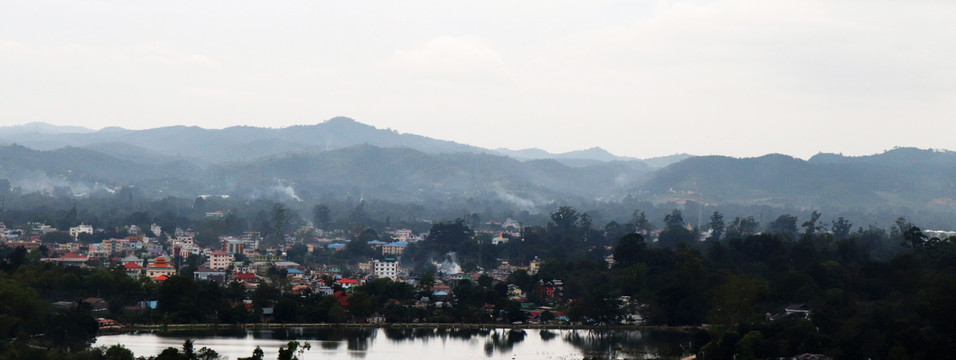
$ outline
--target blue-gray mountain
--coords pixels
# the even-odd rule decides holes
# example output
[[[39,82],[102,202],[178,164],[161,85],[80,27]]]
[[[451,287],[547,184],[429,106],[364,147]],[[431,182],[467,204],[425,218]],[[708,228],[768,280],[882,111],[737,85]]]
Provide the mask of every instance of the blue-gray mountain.
[[[0,128],[0,142],[13,145],[0,146],[0,178],[25,191],[83,195],[113,192],[125,185],[134,185],[150,197],[193,197],[200,194],[227,194],[235,196],[284,196],[306,200],[332,197],[377,198],[391,201],[418,202],[491,197],[525,208],[544,207],[557,203],[616,201],[628,196],[657,203],[674,202],[676,206],[688,201],[713,205],[732,204],[763,204],[779,207],[845,209],[909,214],[915,211],[956,212],[956,152],[902,148],[871,156],[849,157],[836,154],[820,154],[806,161],[776,154],[755,158],[677,155],[671,157],[642,160],[619,157],[598,148],[563,154],[550,154],[540,150],[492,150],[367,126],[346,118],[337,118],[315,125],[274,129],[241,127],[213,130],[181,126],[145,130],[105,129],[97,131],[32,124],[19,127]]]

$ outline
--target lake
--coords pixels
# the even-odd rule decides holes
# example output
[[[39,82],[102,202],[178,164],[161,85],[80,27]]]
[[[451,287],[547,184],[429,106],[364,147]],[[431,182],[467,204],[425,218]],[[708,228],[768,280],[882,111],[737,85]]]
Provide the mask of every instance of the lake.
[[[642,359],[658,353],[659,349],[673,351],[690,339],[690,334],[677,332],[630,330],[559,330],[490,328],[486,329],[464,328],[361,328],[340,327],[336,328],[291,328],[260,330],[233,329],[216,331],[197,330],[99,336],[94,346],[107,346],[121,344],[133,351],[136,356],[155,356],[168,347],[181,348],[185,339],[194,339],[194,348],[209,347],[228,359],[251,356],[253,349],[258,345],[265,351],[265,359],[276,359],[279,347],[291,340],[311,343],[311,349],[303,354],[302,359],[344,359],[393,360],[411,358],[418,360],[477,359],[580,359],[584,357]]]

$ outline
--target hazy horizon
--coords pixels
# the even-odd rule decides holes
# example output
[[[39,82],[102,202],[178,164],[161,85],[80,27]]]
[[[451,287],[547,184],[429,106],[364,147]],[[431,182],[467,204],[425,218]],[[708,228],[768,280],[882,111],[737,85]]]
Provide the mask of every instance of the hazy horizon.
[[[592,149],[601,149],[610,153],[616,156],[638,159],[650,159],[684,155],[701,156],[724,156],[742,158],[757,157],[774,154],[781,154],[801,159],[806,160],[815,155],[828,153],[846,156],[864,156],[873,155],[903,147],[901,146],[896,146],[878,151],[869,153],[852,154],[843,152],[818,152],[804,157],[776,152],[771,152],[749,156],[738,156],[726,154],[698,154],[683,152],[645,157],[641,158],[612,152],[600,145],[596,145],[586,148],[574,149],[561,152],[551,151],[537,146],[529,145],[531,146],[520,148],[507,148],[503,147],[493,148],[484,148],[490,150],[508,150],[513,151],[540,150],[557,155],[570,152],[591,150]],[[187,125],[181,124],[142,128],[127,128],[120,126],[111,126],[99,128],[92,128],[79,125],[60,125],[43,122],[36,122],[20,124],[6,125],[0,125],[0,128],[11,127],[37,125],[48,125],[60,127],[71,127],[82,128],[86,130],[94,132],[109,128],[119,128],[125,130],[130,130],[139,131],[165,127],[186,126],[193,126],[208,130],[221,130],[233,127],[252,127],[266,129],[280,129],[298,126],[311,126],[320,124],[331,119],[328,119],[317,123],[309,124],[296,124],[274,127],[246,125],[234,125],[222,127],[205,127],[197,125]],[[436,140],[442,140],[453,141],[463,145],[476,146],[480,146],[447,139],[432,138]],[[922,149],[945,151],[952,151],[954,150],[943,148],[925,148],[915,147]],[[347,118],[366,125],[374,126],[346,116],[336,116],[338,117]],[[417,134],[407,133],[399,131],[399,133],[404,134],[421,135]],[[380,130],[386,130],[382,128],[376,128]],[[397,131],[397,129],[390,129]]]

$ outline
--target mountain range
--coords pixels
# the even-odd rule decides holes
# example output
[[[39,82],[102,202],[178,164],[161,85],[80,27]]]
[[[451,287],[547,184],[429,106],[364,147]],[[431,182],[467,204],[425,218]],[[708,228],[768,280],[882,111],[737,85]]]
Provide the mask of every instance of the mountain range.
[[[956,207],[956,152],[898,147],[875,155],[852,157],[835,154],[819,154],[806,161],[777,153],[753,158],[680,155],[651,159],[639,159],[617,156],[598,147],[555,155],[539,149],[489,149],[377,128],[341,116],[315,125],[273,129],[241,126],[217,130],[183,126],[138,130],[111,128],[98,130],[37,124],[0,128],[0,179],[7,179],[22,192],[70,193],[81,196],[110,193],[123,186],[134,185],[151,197],[194,197],[203,193],[304,200],[333,197],[375,198],[400,202],[420,202],[489,197],[525,210],[560,203],[617,201],[628,196],[659,204],[695,202],[713,206],[732,204],[757,204],[778,207],[852,209],[914,209],[950,214]]]

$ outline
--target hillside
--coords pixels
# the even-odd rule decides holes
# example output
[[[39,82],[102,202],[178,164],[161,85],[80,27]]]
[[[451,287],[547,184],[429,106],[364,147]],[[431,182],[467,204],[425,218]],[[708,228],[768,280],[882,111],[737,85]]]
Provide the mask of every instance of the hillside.
[[[202,194],[227,194],[240,197],[289,199],[348,198],[370,198],[415,203],[453,199],[492,199],[524,209],[543,208],[559,202],[589,203],[600,212],[600,204],[625,198],[659,204],[699,201],[711,207],[734,205],[805,209],[820,207],[889,213],[928,211],[943,219],[956,210],[956,152],[901,147],[874,155],[850,157],[837,154],[819,154],[806,161],[777,153],[754,158],[678,155],[642,160],[615,156],[600,148],[554,155],[538,149],[514,151],[503,149],[491,150],[377,128],[346,118],[335,118],[318,124],[276,129],[237,127],[216,130],[179,126],[142,130],[111,128],[94,131],[37,124],[0,128],[0,142],[27,144],[0,146],[0,179],[7,179],[22,191],[81,195],[111,192],[128,185],[136,186],[148,197],[176,196],[190,198]]]
[[[808,206],[812,204],[842,208],[872,208],[904,206],[910,207],[937,206],[955,203],[953,197],[956,192],[956,153],[901,148],[870,156],[852,157],[830,154],[820,154],[806,161],[783,155],[768,155],[760,157],[739,159],[719,156],[693,157],[656,171],[647,182],[636,187],[663,198],[701,198],[704,202],[721,203],[758,203],[774,205]]]

